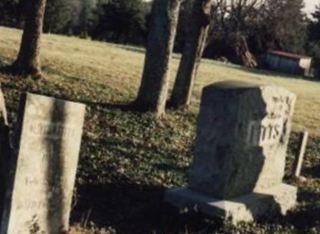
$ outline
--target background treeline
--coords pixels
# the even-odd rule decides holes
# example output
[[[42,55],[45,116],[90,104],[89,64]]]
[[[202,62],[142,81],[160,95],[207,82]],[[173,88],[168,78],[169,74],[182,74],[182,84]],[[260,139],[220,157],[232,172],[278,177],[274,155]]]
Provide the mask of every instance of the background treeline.
[[[141,45],[145,43],[147,32],[147,19],[151,8],[151,4],[140,0],[47,0],[46,11],[44,21],[44,33],[50,33],[72,35],[84,37],[90,37],[94,39],[123,43],[127,43]],[[23,17],[24,5],[27,0],[0,0],[0,24],[6,26],[22,28],[23,24]]]
[[[304,5],[303,0],[263,0],[221,1],[217,0],[214,6],[211,29],[204,55],[204,57],[226,59],[230,61],[248,66],[256,66],[256,61],[259,56],[269,49],[278,49],[290,52],[306,54],[314,57],[316,62],[320,62],[320,7],[314,12],[312,21],[303,12]],[[96,40],[108,41],[117,43],[139,45],[144,46],[147,38],[150,21],[151,2],[147,2],[140,0],[47,0],[47,4],[44,25],[44,32],[89,37]],[[22,14],[25,0],[0,0],[0,25],[22,28],[23,24]],[[175,48],[176,52],[181,52],[184,46],[188,28],[188,21],[193,0],[185,0],[182,4]]]

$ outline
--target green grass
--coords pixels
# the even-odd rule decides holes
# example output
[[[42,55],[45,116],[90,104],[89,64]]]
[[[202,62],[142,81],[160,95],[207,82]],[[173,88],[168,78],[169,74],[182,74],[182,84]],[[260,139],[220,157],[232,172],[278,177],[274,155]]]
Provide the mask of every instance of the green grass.
[[[63,88],[68,89],[68,96],[73,97],[81,94],[81,98],[85,100],[95,100],[96,102],[123,103],[129,102],[133,100],[139,87],[144,58],[144,54],[142,49],[98,42],[93,42],[89,40],[83,40],[71,37],[64,37],[53,35],[45,35],[43,39],[42,59],[47,81],[59,85],[63,84]],[[204,60],[201,66],[195,87],[193,103],[195,113],[199,103],[199,98],[203,87],[214,82],[224,80],[240,80],[259,83],[280,85],[299,95],[294,118],[294,130],[299,131],[306,129],[313,135],[320,135],[320,117],[318,114],[320,111],[320,101],[319,97],[320,87],[320,82],[315,82],[303,80],[298,77],[287,77],[274,73],[263,72],[255,70],[249,71],[243,67],[226,65],[218,62],[208,60]],[[0,48],[1,56],[7,59],[13,59],[17,52],[20,41],[20,31],[6,28],[0,28]],[[171,74],[173,78],[175,76],[178,63],[178,59],[174,59],[172,66],[173,68]]]
[[[126,233],[208,233],[212,232],[227,233],[235,232],[235,227],[224,225],[218,220],[212,220],[196,215],[179,215],[163,202],[163,193],[167,187],[184,185],[186,181],[185,175],[192,157],[195,127],[200,95],[203,86],[221,80],[232,79],[281,85],[298,94],[299,96],[294,119],[294,132],[309,129],[312,138],[309,143],[303,173],[307,178],[307,182],[299,183],[299,206],[285,218],[279,217],[251,224],[243,225],[237,230],[241,233],[281,233],[304,231],[308,232],[319,231],[320,211],[320,181],[319,177],[320,135],[320,83],[301,79],[296,77],[285,77],[278,74],[245,69],[241,67],[223,64],[218,62],[206,60],[201,65],[194,93],[193,105],[189,112],[169,110],[165,118],[157,122],[151,113],[142,113],[126,110],[124,105],[134,100],[139,85],[144,57],[142,49],[54,35],[45,35],[43,39],[42,54],[42,62],[45,78],[39,81],[0,74],[0,79],[6,98],[11,122],[15,123],[20,93],[26,91],[87,103],[87,112],[79,166],[77,176],[77,187],[75,207],[72,213],[72,223],[75,230],[79,225],[86,233],[100,233],[102,229]],[[21,31],[0,27],[0,65],[8,64],[15,58],[19,45]],[[297,134],[293,134],[290,147],[287,174],[289,173],[294,153],[297,147]],[[173,63],[172,78],[176,72],[179,56],[176,55]],[[287,178],[288,182],[294,183]]]

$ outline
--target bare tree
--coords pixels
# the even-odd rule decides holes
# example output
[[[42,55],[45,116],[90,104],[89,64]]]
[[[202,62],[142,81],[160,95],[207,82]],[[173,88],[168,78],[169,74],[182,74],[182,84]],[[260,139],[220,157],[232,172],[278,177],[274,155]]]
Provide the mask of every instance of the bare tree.
[[[224,33],[227,34],[228,42],[233,51],[235,56],[234,60],[248,67],[255,67],[258,65],[255,56],[251,52],[247,42],[247,36],[245,32],[253,19],[259,14],[259,11],[264,4],[264,0],[231,0],[225,1],[220,6],[221,22],[224,27]]]
[[[168,93],[168,87],[170,71],[170,65],[178,21],[178,18],[181,0],[154,0],[152,7],[151,29],[149,34],[144,68],[141,85],[139,91],[135,104],[144,109],[155,112],[158,117],[164,114],[165,110]]]
[[[42,32],[43,25],[43,21],[45,10],[46,0],[25,0],[25,10],[24,8],[25,16],[25,22],[23,34],[19,52],[18,56],[16,60],[11,67],[11,70],[18,74],[25,75],[30,75],[36,77],[41,77],[40,52],[40,44]]]
[[[193,4],[192,11],[190,15],[188,26],[189,26],[189,31],[187,36],[186,41],[174,86],[171,97],[170,101],[171,107],[186,107],[190,105],[190,104],[194,83],[201,60],[206,44],[212,16],[215,7],[220,4],[221,0],[216,2],[214,5],[215,0],[195,0]]]
[[[256,14],[263,4],[264,0],[194,0],[194,1],[188,24],[189,29],[182,57],[175,82],[170,101],[171,107],[187,107],[190,105],[194,83],[204,50],[210,38],[210,31],[215,31],[215,25],[218,24],[223,25],[228,23],[228,26],[222,28],[229,29],[223,32],[229,40],[228,42],[234,53],[236,58],[247,67],[256,67],[257,63],[253,54],[251,53],[248,45],[246,35],[242,32],[246,28],[251,15]]]

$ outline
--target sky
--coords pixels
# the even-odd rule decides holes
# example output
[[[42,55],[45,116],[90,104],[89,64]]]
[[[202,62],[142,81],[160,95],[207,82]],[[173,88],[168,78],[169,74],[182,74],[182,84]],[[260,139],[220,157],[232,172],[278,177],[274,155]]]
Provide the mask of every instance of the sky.
[[[305,4],[305,9],[308,14],[312,13],[315,9],[316,4],[317,5],[320,5],[320,0],[304,0]],[[146,1],[152,1],[150,0],[143,0]]]
[[[306,12],[309,14],[314,11],[316,5],[320,5],[320,0],[304,0],[305,2],[306,8]]]

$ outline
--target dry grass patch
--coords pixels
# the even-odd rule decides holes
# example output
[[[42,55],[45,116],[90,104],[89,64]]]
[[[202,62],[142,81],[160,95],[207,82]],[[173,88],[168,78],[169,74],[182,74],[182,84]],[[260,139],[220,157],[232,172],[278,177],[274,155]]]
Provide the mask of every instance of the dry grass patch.
[[[46,79],[56,83],[60,81],[72,84],[71,89],[77,89],[77,82],[82,83],[81,88],[87,87],[88,92],[94,93],[93,86],[100,95],[97,101],[104,102],[129,102],[133,100],[136,94],[140,82],[144,59],[143,49],[116,45],[71,37],[66,37],[54,35],[45,35],[43,41],[42,58],[46,73]],[[300,131],[306,129],[310,131],[312,135],[320,136],[320,88],[320,82],[303,80],[298,77],[283,76],[275,73],[271,73],[255,70],[249,71],[242,67],[223,64],[218,62],[208,60],[204,60],[200,68],[195,90],[194,95],[193,110],[196,111],[199,103],[201,89],[207,85],[217,81],[228,80],[232,79],[258,83],[279,85],[285,87],[298,95],[298,100],[294,120],[294,131]],[[0,55],[4,58],[9,59],[13,59],[17,53],[21,32],[18,30],[0,27]],[[171,75],[175,76],[178,63],[178,56],[174,57]],[[105,87],[109,94],[106,94]]]

